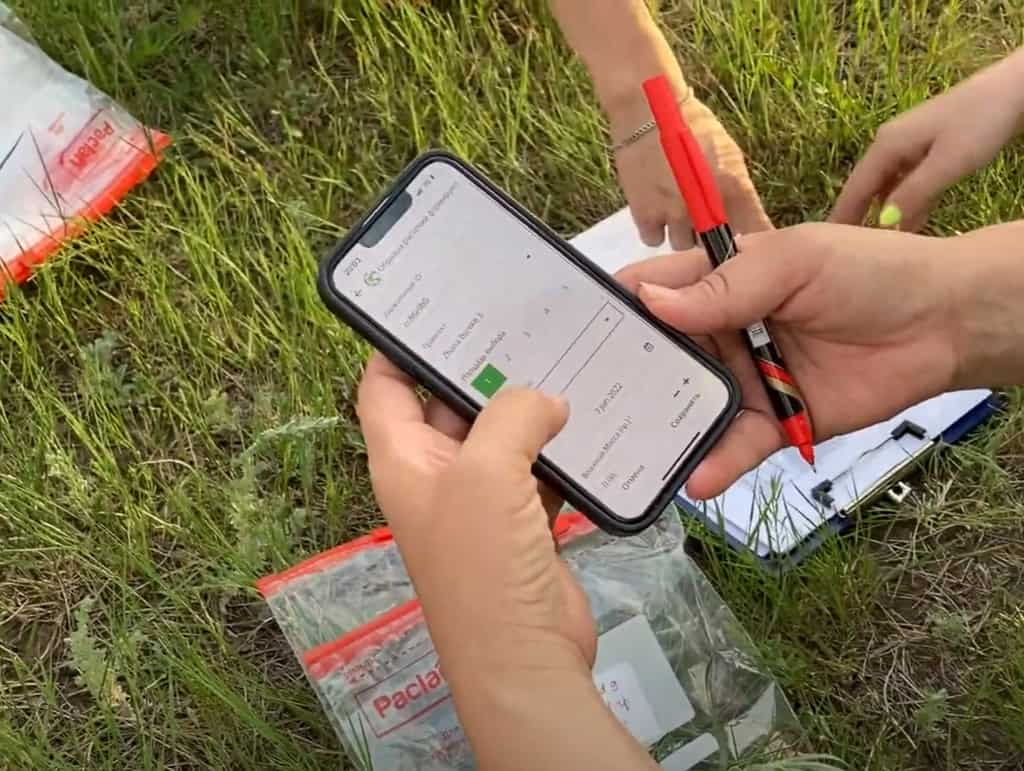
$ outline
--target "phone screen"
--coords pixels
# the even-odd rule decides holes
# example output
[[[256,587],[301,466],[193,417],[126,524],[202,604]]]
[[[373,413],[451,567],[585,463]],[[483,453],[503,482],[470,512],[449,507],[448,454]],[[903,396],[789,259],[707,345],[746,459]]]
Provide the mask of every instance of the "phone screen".
[[[544,448],[543,457],[622,520],[635,520],[644,516],[698,443],[730,407],[730,392],[723,378],[638,313],[452,162],[428,161],[337,264],[331,278],[335,290],[431,367],[479,408],[504,388],[518,384],[567,397],[571,415],[565,429]]]

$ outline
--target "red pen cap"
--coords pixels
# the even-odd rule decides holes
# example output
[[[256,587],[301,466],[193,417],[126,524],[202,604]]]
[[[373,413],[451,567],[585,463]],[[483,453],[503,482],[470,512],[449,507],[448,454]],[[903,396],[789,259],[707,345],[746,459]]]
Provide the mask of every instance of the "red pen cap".
[[[663,150],[679,189],[686,203],[689,215],[696,231],[701,233],[726,223],[725,209],[711,170],[697,142],[682,116],[674,93],[667,76],[659,75],[643,82],[642,86],[658,130]]]

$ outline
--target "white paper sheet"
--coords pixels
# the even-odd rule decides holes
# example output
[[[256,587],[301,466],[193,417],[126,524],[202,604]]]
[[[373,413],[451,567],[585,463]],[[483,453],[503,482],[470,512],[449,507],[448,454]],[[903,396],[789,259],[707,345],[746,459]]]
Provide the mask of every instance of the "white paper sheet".
[[[653,247],[647,246],[640,240],[629,209],[625,208],[599,222],[570,241],[576,248],[606,271],[613,274],[618,270],[633,262],[673,251],[667,240],[661,246]]]
[[[890,420],[816,445],[816,475],[792,448],[779,451],[735,483],[720,497],[706,504],[708,517],[720,523],[728,535],[753,549],[759,556],[787,553],[834,516],[852,505],[909,458],[919,453],[952,424],[991,395],[987,389],[947,393],[912,407]],[[571,240],[575,247],[610,274],[634,261],[669,251],[669,246],[650,248],[640,241],[628,209],[622,209]],[[928,436],[922,440],[908,435],[899,440],[891,439],[892,430],[906,419],[926,429]],[[832,480],[832,506],[825,508],[811,499],[811,490],[822,481]]]

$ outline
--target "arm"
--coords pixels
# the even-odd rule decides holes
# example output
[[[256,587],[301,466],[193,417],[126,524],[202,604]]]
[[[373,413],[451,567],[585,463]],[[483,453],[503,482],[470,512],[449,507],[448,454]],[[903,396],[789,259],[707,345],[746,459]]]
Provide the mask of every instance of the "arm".
[[[861,225],[874,202],[882,203],[879,225],[915,232],[924,225],[936,200],[948,187],[989,163],[1007,142],[1024,130],[1024,47],[996,63],[982,70],[955,87],[890,120],[879,129],[875,140],[854,169],[839,195],[831,217],[832,222]]]
[[[584,64],[590,74],[596,94],[609,118],[614,139],[622,138],[650,117],[639,85],[644,79],[663,73],[669,76],[680,99],[687,93],[687,86],[676,58],[656,24],[643,0],[551,0],[551,8],[567,40]]]
[[[626,731],[603,702],[594,685],[586,661],[562,647],[545,650],[542,658],[525,667],[518,663],[504,670],[492,661],[488,666],[474,665],[462,645],[440,652],[461,721],[476,755],[480,768],[492,771],[583,769],[590,771],[653,771],[658,767],[644,749]]]
[[[749,353],[736,330],[766,318],[809,407],[816,440],[820,441],[888,420],[906,408],[950,390],[1024,385],[1024,220],[949,238],[936,238],[890,230],[815,223],[741,237],[739,254],[712,271],[703,250],[663,255],[625,269],[618,277],[656,316],[688,335],[707,337],[742,385],[743,411],[687,482],[689,493],[695,498],[712,498],[785,444],[785,440]]]
[[[953,300],[949,309],[954,317],[956,365],[952,388],[1006,387],[1024,384],[1024,245],[1024,219],[985,228],[951,239],[956,248],[955,264],[949,271],[949,290]]]
[[[481,768],[490,771],[584,769],[599,771],[653,771],[657,768],[642,746],[620,725],[595,688],[589,671],[596,652],[596,632],[585,594],[555,550],[549,523],[561,502],[543,499],[531,469],[542,447],[562,428],[568,416],[568,405],[535,392],[504,389],[484,409],[470,428],[437,402],[426,408],[411,381],[379,356],[369,362],[360,390],[358,410],[369,452],[371,477],[381,510],[388,519],[415,587],[465,734]]]
[[[550,0],[551,8],[568,41],[588,69],[599,101],[608,119],[612,145],[615,146],[652,118],[640,85],[646,78],[665,73],[682,103],[683,114],[701,144],[718,181],[731,222],[739,232],[752,232],[772,227],[750,179],[742,152],[709,108],[693,96],[673,52],[642,0]],[[666,228],[672,248],[683,249],[694,245],[691,224],[663,156],[656,133],[651,131],[635,142],[613,152],[619,179],[643,242],[655,247],[664,241]]]

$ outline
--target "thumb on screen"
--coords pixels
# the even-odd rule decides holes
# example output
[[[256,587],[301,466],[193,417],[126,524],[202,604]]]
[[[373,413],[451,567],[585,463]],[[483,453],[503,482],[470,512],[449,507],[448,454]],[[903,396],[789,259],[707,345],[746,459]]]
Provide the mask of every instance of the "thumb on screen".
[[[532,464],[546,444],[558,434],[568,420],[569,408],[567,401],[559,397],[552,397],[535,390],[516,388],[503,390],[490,401],[477,418],[464,445],[464,452],[476,455],[483,453],[493,456],[500,456],[509,461],[524,460]]]

